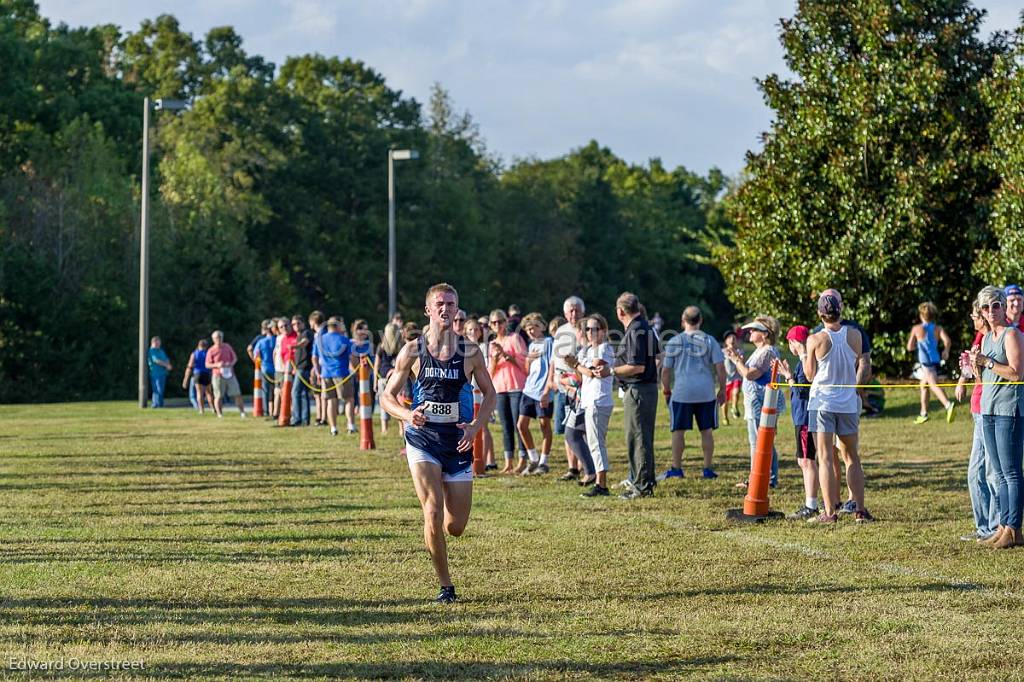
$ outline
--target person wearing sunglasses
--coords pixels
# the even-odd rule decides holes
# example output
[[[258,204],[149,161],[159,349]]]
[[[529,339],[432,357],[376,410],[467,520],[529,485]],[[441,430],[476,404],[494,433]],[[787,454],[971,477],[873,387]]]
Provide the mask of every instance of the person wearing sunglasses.
[[[467,314],[465,310],[459,309],[453,319],[453,330],[458,336],[463,336],[465,332],[465,326],[467,319]]]
[[[917,351],[919,367],[920,395],[920,413],[913,423],[922,424],[929,420],[928,414],[929,390],[939,401],[945,410],[947,423],[952,423],[955,413],[955,403],[948,400],[943,390],[937,386],[938,368],[946,362],[951,345],[951,339],[944,329],[936,324],[938,313],[937,307],[932,302],[923,302],[918,308],[920,323],[913,326],[909,334],[906,347],[908,352]],[[939,348],[940,341],[942,345],[941,354]]]
[[[526,379],[526,366],[527,348],[518,334],[508,332],[506,313],[500,309],[495,309],[489,315],[489,325],[492,335],[488,351],[489,369],[497,396],[497,411],[502,425],[505,466],[501,473],[506,474],[520,474],[528,467],[528,458],[525,446],[517,430],[517,425],[520,414],[520,402]],[[514,453],[518,441],[520,463],[517,468],[514,463]]]
[[[1021,382],[1024,360],[1021,333],[1009,324],[1005,292],[1001,289],[987,285],[978,295],[977,300],[981,312],[990,329],[985,335],[980,346],[975,345],[969,353],[969,362],[982,379],[981,413],[985,447],[989,462],[992,466],[998,493],[999,525],[997,531],[983,543],[1000,550],[1024,544],[1021,528],[1023,498],[1021,489],[1022,467],[1022,450],[1024,446],[1024,391],[1021,386],[1012,382]]]
[[[973,424],[972,445],[968,462],[967,479],[975,530],[960,537],[961,541],[983,541],[988,539],[997,531],[999,524],[998,491],[993,467],[989,465],[985,446],[981,412],[981,399],[983,387],[971,364],[969,350],[961,353],[960,364],[961,375],[955,390],[955,398],[962,403],[966,397],[968,381],[973,385],[970,397],[970,407]],[[976,299],[972,306],[971,319],[975,333],[972,347],[981,345],[989,328]]]
[[[580,404],[584,412],[587,443],[596,473],[595,485],[581,496],[587,497],[609,496],[607,474],[609,467],[609,461],[606,442],[608,426],[614,404],[612,395],[614,352],[607,340],[608,324],[604,317],[598,314],[592,314],[586,320],[585,328],[587,345],[579,351],[577,358],[566,360],[581,375]]]

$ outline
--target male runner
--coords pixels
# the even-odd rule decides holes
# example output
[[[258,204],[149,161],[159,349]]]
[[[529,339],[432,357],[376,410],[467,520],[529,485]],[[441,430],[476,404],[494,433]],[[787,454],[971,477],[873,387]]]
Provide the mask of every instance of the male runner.
[[[456,538],[463,533],[468,522],[472,499],[472,446],[475,435],[489,419],[496,403],[496,394],[479,347],[454,333],[453,322],[458,310],[458,293],[450,284],[440,283],[427,290],[425,310],[430,322],[423,336],[406,344],[398,354],[395,369],[379,399],[384,410],[407,425],[405,430],[407,458],[424,517],[424,539],[441,586],[436,603],[453,603],[457,598],[449,573],[445,531]],[[411,409],[402,406],[399,395],[409,375],[415,377]],[[483,402],[474,420],[472,393],[463,390],[473,379],[483,394]]]

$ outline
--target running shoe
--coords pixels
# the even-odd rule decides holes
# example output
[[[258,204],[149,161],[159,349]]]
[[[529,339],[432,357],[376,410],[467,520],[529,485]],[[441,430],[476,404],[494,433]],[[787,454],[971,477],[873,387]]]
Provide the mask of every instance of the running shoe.
[[[657,477],[657,481],[664,481],[671,478],[684,478],[684,474],[682,468],[671,467]]]
[[[338,435],[338,430],[336,427],[332,427],[330,431],[330,435],[333,437]]]
[[[849,499],[838,508],[837,512],[840,514],[854,514],[857,510],[856,501]]]
[[[946,409],[946,419],[947,423],[952,423],[955,418],[955,410],[956,404],[951,401]]]
[[[793,513],[787,516],[787,519],[792,520],[807,520],[818,515],[818,510],[810,508],[806,506],[803,506]]]
[[[870,513],[867,509],[855,512],[855,522],[860,523],[867,523],[874,522],[875,519]]]
[[[349,425],[347,428],[347,432],[350,434],[354,434],[356,433],[356,429],[354,425]]]
[[[718,475],[713,469],[709,468],[704,468],[702,473],[703,479],[713,479],[718,477]]]
[[[914,421],[915,424],[922,424],[928,421],[929,421],[929,419],[928,415],[919,415]]]
[[[526,476],[531,475],[535,473],[539,467],[538,462],[530,461],[527,467],[522,470],[519,474],[521,476]]]
[[[822,525],[827,525],[836,524],[838,520],[838,515],[834,514],[830,515],[823,511],[818,515],[807,519],[807,523]]]
[[[607,496],[611,495],[609,489],[603,486],[595,484],[586,492],[580,494],[581,497],[589,498],[592,497]]]
[[[442,586],[437,596],[434,601],[439,604],[450,604],[455,602],[458,600],[454,586]]]
[[[653,495],[653,491],[644,492],[634,487],[626,492],[619,495],[619,499],[629,501],[638,499],[644,497],[650,497]]]
[[[538,464],[532,473],[534,475],[544,475],[550,473],[550,468],[548,464]]]
[[[557,480],[564,481],[571,481],[576,480],[579,476],[579,470],[575,469],[570,469]]]
[[[972,542],[979,541],[986,539],[991,536],[984,536],[980,534],[976,529],[970,533],[960,536],[960,541],[968,542]]]
[[[499,467],[495,464],[486,464],[485,467],[485,471],[496,471]]]

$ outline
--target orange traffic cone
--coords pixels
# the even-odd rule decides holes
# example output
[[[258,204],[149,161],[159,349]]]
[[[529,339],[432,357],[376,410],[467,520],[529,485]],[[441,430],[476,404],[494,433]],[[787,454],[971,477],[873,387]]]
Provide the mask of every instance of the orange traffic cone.
[[[262,385],[262,380],[261,359],[257,356],[255,359],[255,367],[253,383],[253,415],[256,417],[263,417],[265,412],[264,399]]]
[[[281,396],[279,413],[278,426],[284,427],[290,425],[291,410],[292,378],[291,372],[286,370],[284,374],[284,378],[281,384]]]
[[[360,450],[371,450],[376,449],[373,433],[373,398],[371,390],[371,370],[368,360],[364,357],[361,361],[358,371],[359,385],[360,425]]]
[[[768,494],[771,470],[772,454],[777,427],[778,415],[777,406],[779,389],[776,382],[777,374],[777,363],[773,363],[770,383],[765,390],[753,461],[748,483],[748,491],[744,499],[743,509],[731,509],[726,512],[727,519],[744,522],[760,522],[771,519],[783,518],[784,514],[770,510]]]

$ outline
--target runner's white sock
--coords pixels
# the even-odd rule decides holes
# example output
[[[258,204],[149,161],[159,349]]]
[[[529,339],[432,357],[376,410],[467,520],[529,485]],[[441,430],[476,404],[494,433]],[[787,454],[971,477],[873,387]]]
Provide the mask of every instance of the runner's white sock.
[[[816,497],[807,497],[805,500],[805,505],[807,508],[816,510],[818,508],[817,499]]]
[[[540,465],[547,465],[548,463],[548,454],[541,454],[540,457]]]
[[[528,456],[531,462],[537,463],[539,459],[539,456],[536,449],[528,449]]]

